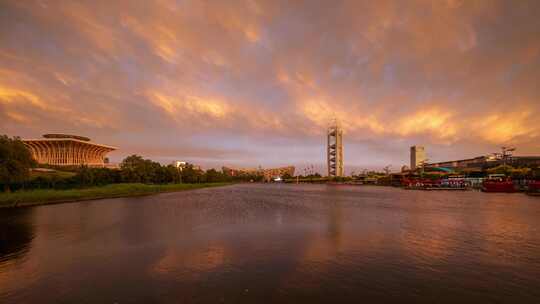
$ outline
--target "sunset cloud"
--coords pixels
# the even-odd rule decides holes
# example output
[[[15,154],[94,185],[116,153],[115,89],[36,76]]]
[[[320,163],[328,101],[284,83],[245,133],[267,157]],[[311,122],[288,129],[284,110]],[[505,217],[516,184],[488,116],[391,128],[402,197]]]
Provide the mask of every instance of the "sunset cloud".
[[[535,120],[540,114],[540,39],[538,35],[540,4],[536,1],[391,1],[312,1],[306,2],[241,0],[235,1],[156,1],[98,1],[85,3],[65,1],[3,1],[0,5],[0,123],[3,133],[35,138],[46,132],[77,133],[120,148],[113,160],[138,151],[163,162],[178,158],[210,165],[225,163],[253,166],[324,164],[325,128],[332,119],[339,118],[345,130],[345,162],[349,167],[391,163],[397,168],[407,162],[409,144],[424,144],[432,160],[444,160],[450,157],[472,157],[489,153],[505,144],[516,145],[518,154],[540,154],[540,128]],[[196,159],[193,152],[204,148],[204,155]]]
[[[27,103],[32,106],[38,107],[42,109],[46,108],[45,104],[35,95],[29,92],[21,90],[4,87],[0,87],[0,101],[7,104],[12,103]]]

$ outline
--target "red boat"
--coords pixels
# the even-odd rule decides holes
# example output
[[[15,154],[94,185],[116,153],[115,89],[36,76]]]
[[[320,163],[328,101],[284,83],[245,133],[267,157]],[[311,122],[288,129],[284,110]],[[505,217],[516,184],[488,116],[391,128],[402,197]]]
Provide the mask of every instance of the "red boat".
[[[527,194],[534,195],[540,195],[540,181],[534,181],[530,183],[529,182]]]
[[[512,193],[517,192],[513,182],[512,181],[508,179],[508,180],[497,179],[495,180],[487,180],[483,182],[482,191],[485,192],[491,192],[508,193]]]

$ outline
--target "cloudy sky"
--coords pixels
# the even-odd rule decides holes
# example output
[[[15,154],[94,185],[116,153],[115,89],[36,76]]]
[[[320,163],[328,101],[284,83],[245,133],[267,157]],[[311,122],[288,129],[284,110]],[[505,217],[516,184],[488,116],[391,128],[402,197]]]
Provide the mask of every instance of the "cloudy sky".
[[[53,132],[73,133],[90,137],[96,142],[119,147],[110,157],[116,162],[133,152],[165,163],[175,159],[186,160],[208,167],[225,165],[240,166],[314,165],[322,171],[325,161],[325,130],[333,116],[341,120],[345,130],[345,164],[348,172],[362,168],[380,168],[391,163],[395,169],[408,162],[408,147],[413,144],[424,144],[432,161],[479,156],[497,151],[501,145],[515,145],[522,156],[540,153],[540,1],[452,0],[420,1],[275,1],[195,1],[183,0],[129,1],[63,1],[1,0],[0,5],[0,133],[30,138]]]

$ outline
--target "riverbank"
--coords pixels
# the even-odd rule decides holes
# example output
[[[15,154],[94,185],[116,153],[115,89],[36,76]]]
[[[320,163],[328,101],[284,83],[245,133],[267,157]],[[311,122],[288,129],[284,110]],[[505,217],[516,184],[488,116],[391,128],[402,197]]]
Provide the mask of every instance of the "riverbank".
[[[46,189],[41,189],[24,191],[20,191],[9,193],[0,193],[0,208],[25,207],[30,206],[71,202],[87,200],[136,196],[155,194],[167,192],[183,191],[211,187],[216,187],[229,185],[232,183],[210,183],[188,184],[165,184],[163,185],[153,184],[127,183],[125,184],[112,184],[103,186],[87,188],[62,190]]]

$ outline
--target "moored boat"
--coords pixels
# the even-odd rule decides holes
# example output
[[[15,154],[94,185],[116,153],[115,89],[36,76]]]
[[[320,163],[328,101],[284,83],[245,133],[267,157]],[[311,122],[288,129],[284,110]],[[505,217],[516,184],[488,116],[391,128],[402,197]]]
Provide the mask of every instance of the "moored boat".
[[[437,191],[437,190],[444,191],[448,191],[461,190],[459,191],[471,190],[470,184],[463,180],[453,179],[452,180],[446,179],[431,179],[415,178],[410,179],[402,179],[402,187],[407,190],[416,190]]]
[[[529,182],[527,194],[530,195],[536,196],[540,196],[540,181],[534,181],[530,183]]]
[[[516,190],[514,183],[510,180],[497,179],[493,180],[488,180],[484,181],[482,188],[483,193],[484,192],[503,193],[512,193],[517,192],[517,188]]]
[[[418,190],[435,191],[464,191],[471,190],[471,188],[469,187],[426,187]]]
[[[404,189],[411,190],[422,190],[426,188],[431,188],[436,187],[440,185],[440,180],[436,180],[417,178],[413,178],[409,179],[405,179],[402,181],[402,185]]]

